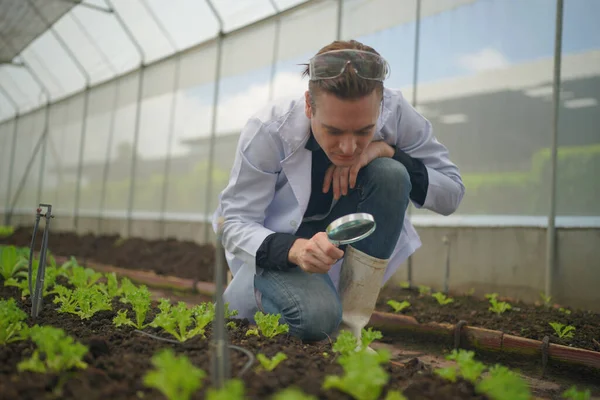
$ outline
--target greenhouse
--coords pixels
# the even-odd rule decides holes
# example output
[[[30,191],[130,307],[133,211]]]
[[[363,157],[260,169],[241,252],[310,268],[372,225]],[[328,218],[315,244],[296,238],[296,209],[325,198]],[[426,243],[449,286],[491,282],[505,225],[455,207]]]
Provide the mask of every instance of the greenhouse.
[[[589,0],[0,0],[0,399],[290,399],[600,399],[600,24],[600,1]],[[401,160],[409,191],[398,182],[383,185],[380,193],[404,193],[407,205],[396,225],[362,195],[365,178],[394,160],[370,160],[356,170],[361,201],[352,213],[330,222],[352,195],[331,201],[314,193],[317,153],[335,165],[324,138],[344,148],[343,135],[359,147],[363,137],[319,123],[309,87],[330,87],[314,78],[383,80],[383,73],[359,65],[371,57],[386,66],[383,100],[369,129],[391,153],[374,157]],[[400,236],[391,256],[363,259],[386,259],[386,267],[355,285],[374,288],[372,294],[355,289],[354,307],[365,309],[364,324],[354,321],[342,287],[360,274],[350,272],[351,257],[332,256],[387,247],[384,232]],[[352,39],[379,53],[341,52],[353,59],[334,72],[316,69],[318,53],[334,42],[348,44]],[[333,261],[322,274],[300,263],[319,236],[302,236],[316,225]],[[357,98],[328,98],[347,114],[328,115],[347,127],[369,114]],[[296,295],[282,289],[296,308],[290,313],[266,276],[300,273]],[[353,226],[359,217],[372,229],[348,243],[333,238],[342,221]],[[270,252],[284,254],[286,266],[258,268]],[[282,133],[291,124],[309,142],[293,149],[295,138]],[[348,330],[302,327],[307,320],[335,324]],[[293,175],[304,173],[309,186],[295,186]],[[307,215],[325,203],[326,218]],[[300,292],[314,311],[298,306]],[[288,250],[273,247],[284,242],[288,234]]]

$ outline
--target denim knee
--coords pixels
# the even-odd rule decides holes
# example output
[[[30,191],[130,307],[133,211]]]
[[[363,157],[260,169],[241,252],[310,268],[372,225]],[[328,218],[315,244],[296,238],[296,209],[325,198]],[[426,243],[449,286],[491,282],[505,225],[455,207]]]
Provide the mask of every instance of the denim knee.
[[[323,340],[336,331],[342,319],[342,306],[336,291],[328,275],[316,274],[309,275],[298,268],[291,271],[265,271],[260,275],[256,275],[254,281],[255,288],[260,292],[261,304],[257,305],[267,314],[280,314],[283,322],[289,325],[289,334],[307,342]]]
[[[404,202],[408,202],[409,197],[412,186],[409,173],[405,166],[398,161],[390,158],[377,158],[363,168],[364,172],[362,183],[363,187],[376,186],[378,191],[385,193],[386,197],[390,195],[389,199]]]

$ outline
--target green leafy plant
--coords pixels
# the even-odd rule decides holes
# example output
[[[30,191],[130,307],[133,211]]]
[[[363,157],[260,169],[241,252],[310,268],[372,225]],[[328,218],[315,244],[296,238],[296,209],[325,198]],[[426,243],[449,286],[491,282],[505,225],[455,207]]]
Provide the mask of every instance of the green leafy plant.
[[[389,390],[384,400],[408,400],[401,392],[394,390]]]
[[[544,305],[547,307],[549,307],[551,304],[552,297],[545,294],[544,292],[540,292],[540,296]]]
[[[489,375],[484,378],[476,384],[476,391],[486,395],[493,400],[530,400],[531,394],[527,382],[517,374],[511,371],[502,365],[496,364],[489,369]]]
[[[419,294],[423,296],[428,295],[431,293],[431,288],[427,286],[424,285],[420,285],[418,286]]]
[[[474,352],[462,350],[453,350],[452,353],[446,356],[446,360],[451,360],[456,362],[455,366],[435,369],[434,373],[449,381],[454,382],[461,378],[472,383],[479,394],[484,394],[492,400],[530,400],[530,395],[529,388],[526,381],[522,379],[519,375],[500,365],[496,365],[488,369],[484,364],[479,362],[474,359]],[[485,378],[483,374],[487,369],[489,373]]]
[[[7,300],[0,300],[0,345],[4,345],[9,343],[27,339],[29,330],[25,321],[27,318],[27,314],[17,306],[14,298],[10,298]]]
[[[468,381],[474,383],[478,380],[486,368],[484,364],[474,360],[474,351],[456,350],[456,349],[446,356],[446,360],[456,361],[456,368],[454,368],[456,372],[454,382],[459,376]],[[452,373],[446,372],[448,376],[452,376]]]
[[[575,326],[570,325],[566,325],[561,323],[555,322],[550,322],[549,324],[554,330],[557,336],[562,339],[563,338],[569,338],[569,339],[574,337],[574,333],[576,330]]]
[[[215,388],[208,388],[206,394],[206,400],[244,400],[244,393],[245,389],[244,384],[242,380],[235,378],[237,379],[229,379],[224,383],[224,387],[219,389]]]
[[[61,285],[57,285],[53,288],[56,295],[53,301],[55,304],[60,303],[60,306],[57,311],[63,313],[70,313],[78,315],[82,319],[89,319],[95,314],[100,311],[112,310],[112,299],[105,293],[100,290],[97,286],[87,287],[77,287],[73,290],[67,288]]]
[[[497,313],[495,314],[500,315],[505,312],[512,309],[511,305],[509,303],[497,300],[497,293],[492,293],[494,294],[486,294],[485,297],[489,299],[490,306],[488,309],[492,312]]]
[[[199,335],[205,338],[205,327],[214,319],[214,306],[210,303],[202,303],[188,308],[185,302],[180,301],[174,306],[166,299],[160,299],[158,307],[160,312],[148,326],[161,328],[176,338],[178,341],[183,342],[195,336]]]
[[[571,310],[561,307],[559,308],[559,312],[564,313],[564,314],[569,315],[571,314]]]
[[[164,349],[153,356],[151,361],[155,369],[148,372],[144,375],[143,382],[145,386],[157,389],[169,400],[189,400],[194,392],[202,386],[202,380],[206,378],[206,373],[192,364],[188,358],[184,356],[176,356],[174,352],[170,349]]]
[[[410,287],[410,283],[406,281],[403,281],[399,283],[399,286],[404,289],[409,289]]]
[[[14,232],[14,227],[12,226],[0,225],[0,238],[5,238],[11,236]]]
[[[254,320],[256,321],[257,328],[249,329],[246,333],[246,335],[258,335],[259,331],[263,336],[268,338],[272,338],[277,335],[289,332],[289,326],[286,324],[280,324],[279,321],[282,315],[278,314],[265,314],[260,311],[257,311],[254,316]]]
[[[146,317],[151,305],[151,293],[144,284],[138,287],[133,285],[129,286],[127,285],[123,287],[121,302],[130,304],[135,315],[135,322],[127,317],[127,310],[122,309],[117,312],[117,316],[113,319],[113,323],[118,327],[124,325],[133,326],[141,330],[148,325],[144,324]],[[113,285],[113,291],[115,290]]]
[[[386,350],[380,350],[374,353],[364,350],[360,351],[352,351],[342,355],[338,358],[338,362],[342,367],[345,373],[341,376],[329,375],[325,377],[323,384],[323,388],[327,390],[332,389],[336,389],[351,396],[357,400],[375,400],[379,398],[384,386],[389,381],[389,375],[380,364],[386,363],[390,360],[391,354]]]
[[[18,272],[24,269],[27,269],[27,259],[22,256],[17,250],[16,246],[8,246],[0,248],[0,274],[5,281],[13,277]]]
[[[316,400],[318,399],[314,396],[306,394],[300,389],[296,387],[292,386],[279,391],[271,397],[271,400]]]
[[[373,330],[371,326],[367,329],[362,329],[360,344],[356,338],[349,330],[341,330],[338,334],[337,338],[332,348],[333,351],[341,354],[342,355],[346,355],[357,351],[364,350],[374,341],[383,337],[381,331]]]
[[[267,371],[272,371],[283,361],[287,359],[287,355],[282,352],[277,352],[274,357],[270,359],[262,353],[257,354],[257,359],[260,363],[262,368]]]
[[[84,345],[75,341],[72,337],[68,336],[62,329],[49,326],[43,326],[35,325],[29,329],[29,338],[38,346],[30,358],[22,361],[18,365],[18,370],[22,372],[26,370],[41,373],[53,372],[58,373],[69,370],[73,368],[83,369],[87,368],[87,364],[82,360],[89,349]]]
[[[571,387],[562,393],[561,397],[572,400],[590,400],[591,398],[591,391],[588,389],[580,391],[578,390],[576,386],[571,386]]]
[[[401,302],[399,302],[395,300],[389,300],[386,304],[393,308],[396,313],[398,313],[409,307],[410,307],[411,304],[407,301],[405,300]]]
[[[437,300],[438,304],[442,305],[446,305],[451,303],[455,300],[453,299],[448,297],[442,293],[441,292],[437,292],[432,294],[432,296]]]
[[[80,287],[87,288],[92,286],[98,282],[103,276],[102,273],[97,272],[90,268],[86,268],[78,265],[76,259],[73,257],[71,257],[68,266],[70,267],[68,275],[69,283],[76,287]]]
[[[109,297],[113,298],[121,296],[123,293],[123,288],[119,286],[117,276],[113,271],[104,275],[106,279],[106,284],[100,285],[100,290],[107,294]]]

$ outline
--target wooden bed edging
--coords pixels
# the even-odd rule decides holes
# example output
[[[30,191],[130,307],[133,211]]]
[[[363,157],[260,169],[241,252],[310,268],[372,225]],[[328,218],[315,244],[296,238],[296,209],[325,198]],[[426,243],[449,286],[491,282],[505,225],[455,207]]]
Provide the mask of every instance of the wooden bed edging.
[[[455,348],[466,344],[477,349],[496,352],[519,354],[542,360],[544,348],[542,341],[525,338],[508,334],[498,331],[461,324],[435,323],[419,323],[414,317],[386,312],[374,311],[368,325],[379,330],[385,335],[413,333],[454,340]],[[194,292],[210,297],[214,296],[215,286],[213,282],[194,281],[190,279],[159,275],[154,272],[122,268],[86,261],[82,265],[103,273],[113,272],[119,276],[128,278],[140,284],[144,284],[150,287],[172,289]],[[600,370],[600,352],[550,343],[547,347],[547,358],[564,363],[594,368]],[[60,263],[67,261],[68,257],[55,256],[56,261]]]
[[[526,338],[503,333],[503,332],[465,325],[460,331],[460,342],[458,346],[465,345],[482,350],[497,352],[518,354],[541,360],[543,359],[543,342]],[[370,320],[369,325],[385,334],[409,333],[416,332],[454,337],[456,325],[432,322],[420,324],[413,317],[383,312],[375,311]],[[549,359],[569,364],[589,367],[600,370],[600,352],[557,344],[549,343],[547,353]]]

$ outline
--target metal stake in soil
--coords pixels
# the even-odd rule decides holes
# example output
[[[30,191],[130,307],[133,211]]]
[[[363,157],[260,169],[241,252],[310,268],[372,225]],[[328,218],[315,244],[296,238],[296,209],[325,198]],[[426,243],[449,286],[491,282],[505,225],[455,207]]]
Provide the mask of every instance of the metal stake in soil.
[[[28,278],[29,288],[32,305],[31,314],[33,318],[37,317],[42,307],[43,301],[43,291],[45,279],[46,259],[50,221],[50,219],[55,217],[51,214],[52,206],[49,204],[44,204],[40,203],[36,211],[36,219],[33,232],[29,259]],[[42,241],[35,286],[32,288],[33,258],[36,234],[38,229],[40,219],[42,216],[46,219]],[[47,208],[46,214],[42,214],[42,206]]]
[[[212,359],[211,368],[211,380],[214,387],[218,388],[222,388],[231,375],[228,340],[227,333],[225,326],[225,308],[223,298],[223,288],[225,279],[224,252],[221,242],[222,238],[222,231],[223,219],[220,219],[218,226],[216,243],[215,288],[215,301],[216,301],[212,340],[212,348],[211,355]]]

